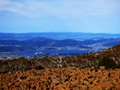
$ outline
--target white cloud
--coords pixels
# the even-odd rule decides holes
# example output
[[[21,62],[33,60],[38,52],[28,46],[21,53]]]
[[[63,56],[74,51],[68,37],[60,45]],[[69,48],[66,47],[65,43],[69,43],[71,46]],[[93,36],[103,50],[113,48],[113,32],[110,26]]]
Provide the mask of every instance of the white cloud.
[[[107,16],[115,14],[119,12],[120,12],[120,0],[53,0],[49,1],[37,0],[25,0],[22,2],[17,2],[9,0],[0,0],[0,11],[6,11],[16,13],[16,14],[25,16],[34,17],[51,16],[70,17],[68,16],[72,17],[87,16]]]

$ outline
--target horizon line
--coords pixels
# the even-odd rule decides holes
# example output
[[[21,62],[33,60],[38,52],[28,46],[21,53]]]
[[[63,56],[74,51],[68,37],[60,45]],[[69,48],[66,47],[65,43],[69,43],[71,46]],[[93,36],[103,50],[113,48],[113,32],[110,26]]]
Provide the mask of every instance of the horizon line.
[[[96,33],[92,32],[0,32],[0,33],[9,34],[26,34],[35,33],[33,34],[42,33],[78,33],[89,34],[87,33],[92,34],[120,34],[120,33],[109,33],[97,32],[99,33],[95,32]]]

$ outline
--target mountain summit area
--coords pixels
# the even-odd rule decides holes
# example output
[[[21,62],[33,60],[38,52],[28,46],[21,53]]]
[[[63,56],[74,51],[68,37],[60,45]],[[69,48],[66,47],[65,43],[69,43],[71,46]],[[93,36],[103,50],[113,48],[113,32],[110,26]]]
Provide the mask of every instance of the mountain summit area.
[[[35,58],[27,60],[26,58],[22,58],[10,60],[1,60],[0,63],[0,88],[1,90],[8,89],[12,90],[15,89],[19,89],[24,90],[28,89],[41,90],[120,90],[120,45],[118,45],[103,51],[95,53],[92,53],[75,56],[68,56],[64,57],[60,55],[53,56],[40,58]]]

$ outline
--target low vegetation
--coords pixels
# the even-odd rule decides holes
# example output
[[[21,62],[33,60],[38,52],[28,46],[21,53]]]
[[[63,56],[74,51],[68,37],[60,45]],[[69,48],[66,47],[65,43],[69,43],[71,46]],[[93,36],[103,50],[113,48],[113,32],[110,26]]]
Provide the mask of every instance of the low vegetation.
[[[106,71],[104,67],[100,67],[100,69],[96,70],[93,68],[86,68],[82,69],[73,67],[69,67],[65,68],[52,68],[41,70],[36,70],[32,69],[32,70],[23,71],[9,72],[4,74],[0,74],[0,90],[120,90],[120,69],[110,70],[112,69],[107,70]]]

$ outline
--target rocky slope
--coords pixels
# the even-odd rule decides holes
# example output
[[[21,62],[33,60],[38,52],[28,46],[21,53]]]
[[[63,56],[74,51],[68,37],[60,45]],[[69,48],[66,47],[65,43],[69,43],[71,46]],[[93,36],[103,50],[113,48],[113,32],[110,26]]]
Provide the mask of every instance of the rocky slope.
[[[9,72],[5,74],[0,74],[0,90],[36,90],[120,90],[120,69],[110,70],[105,70],[105,68],[104,67],[100,67],[100,69],[96,70],[93,68],[88,68],[82,69],[71,67],[67,67],[69,68],[59,68],[39,70],[33,70],[23,71]]]

